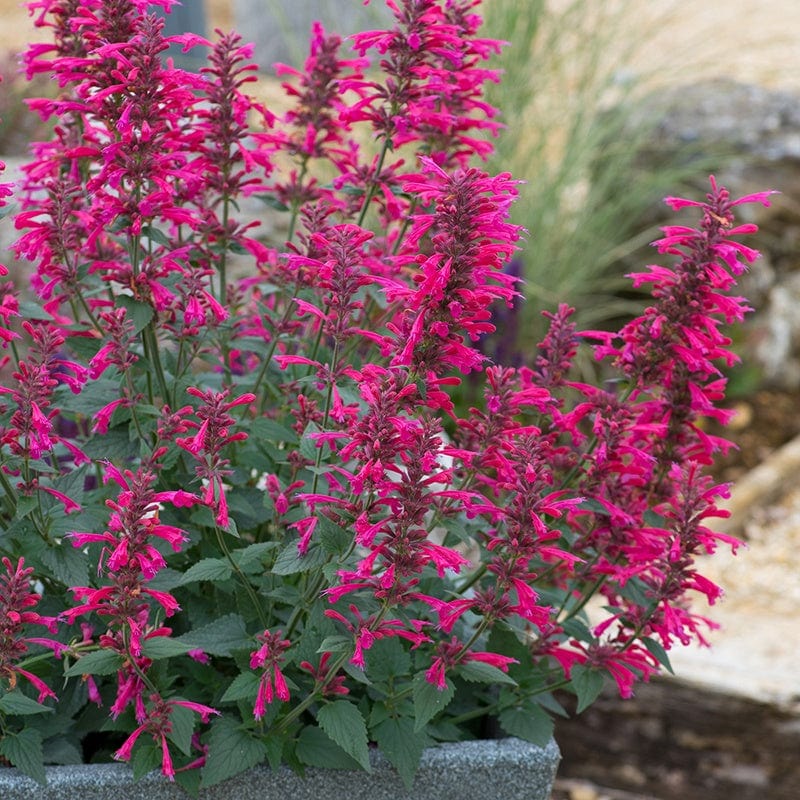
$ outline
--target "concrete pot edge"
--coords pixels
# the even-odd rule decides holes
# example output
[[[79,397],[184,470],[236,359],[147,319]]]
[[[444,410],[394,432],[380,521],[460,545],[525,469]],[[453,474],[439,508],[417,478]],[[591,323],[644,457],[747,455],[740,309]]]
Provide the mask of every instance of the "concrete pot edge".
[[[379,753],[372,752],[372,773],[309,768],[303,779],[285,767],[275,773],[265,766],[253,768],[223,783],[200,792],[200,797],[209,800],[319,800],[324,797],[344,795],[349,800],[484,800],[548,800],[561,756],[554,738],[543,748],[514,738],[443,744],[425,751],[411,791],[407,791],[397,774]],[[131,770],[123,763],[46,767],[48,786],[41,786],[14,768],[0,769],[0,797],[4,800],[62,800],[69,797],[79,797],[83,800],[148,800],[186,800],[188,794],[155,771],[134,783]]]

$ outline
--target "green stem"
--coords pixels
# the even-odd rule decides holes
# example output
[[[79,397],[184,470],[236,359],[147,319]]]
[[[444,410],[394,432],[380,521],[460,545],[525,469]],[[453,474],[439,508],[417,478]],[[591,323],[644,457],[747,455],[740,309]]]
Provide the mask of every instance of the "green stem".
[[[370,202],[374,196],[379,182],[379,177],[383,168],[387,154],[391,146],[391,142],[387,135],[384,139],[374,174],[374,177],[366,189],[363,203],[359,217],[357,221],[358,226],[362,227],[368,211]]]
[[[142,331],[142,340],[145,356],[154,369],[161,394],[163,402],[174,406],[175,400],[170,391],[168,386],[161,361],[159,350],[158,341],[155,329],[155,325],[152,320]],[[152,385],[148,382],[149,401],[151,405],[155,405],[155,397],[153,396]]]
[[[293,722],[318,699],[318,696],[324,692],[325,687],[335,679],[339,671],[352,656],[348,651],[340,655],[331,665],[324,680],[317,681],[312,691],[282,719],[276,724],[274,730],[279,734],[285,731],[289,726]],[[376,630],[384,619],[389,609],[389,605],[385,601],[369,626],[370,631]]]
[[[3,500],[8,510],[8,515],[10,519],[13,519],[16,513],[17,504],[16,499],[17,493],[11,485],[4,471],[0,467],[0,484],[4,491],[4,495]]]
[[[247,577],[233,558],[225,540],[221,529],[215,525],[215,531],[218,544],[220,548],[248,595],[259,618],[262,628],[266,631],[269,627],[269,622],[256,593]]]

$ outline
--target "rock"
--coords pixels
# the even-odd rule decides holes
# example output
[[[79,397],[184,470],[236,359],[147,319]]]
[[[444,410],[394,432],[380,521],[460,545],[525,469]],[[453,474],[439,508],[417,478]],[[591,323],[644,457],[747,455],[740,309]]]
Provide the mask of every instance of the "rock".
[[[654,131],[654,145],[672,148],[677,143],[713,144],[714,149],[726,148],[750,159],[763,159],[770,162],[777,162],[789,159],[800,159],[800,104],[795,92],[770,90],[763,87],[719,79],[668,90],[646,105],[645,113],[658,115],[659,120]]]
[[[234,0],[236,28],[241,31],[246,40],[255,42],[255,59],[265,71],[271,71],[272,64],[279,62],[289,63],[295,66],[301,65],[308,53],[308,37],[313,21],[320,20],[326,30],[345,36],[357,31],[368,30],[379,27],[389,19],[388,9],[382,4],[373,3],[367,6],[354,0],[249,0]]]

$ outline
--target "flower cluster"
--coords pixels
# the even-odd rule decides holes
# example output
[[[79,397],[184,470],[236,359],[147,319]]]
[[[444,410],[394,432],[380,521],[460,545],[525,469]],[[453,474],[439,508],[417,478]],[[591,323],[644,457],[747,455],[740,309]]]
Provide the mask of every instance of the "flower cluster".
[[[54,43],[34,45],[24,59],[29,74],[53,74],[59,95],[31,103],[34,111],[55,121],[52,140],[34,145],[18,194],[16,255],[32,262],[37,303],[21,305],[9,280],[1,288],[0,333],[9,379],[0,392],[0,728],[3,736],[35,738],[51,759],[69,758],[92,723],[108,730],[109,756],[132,762],[139,773],[155,767],[188,787],[210,786],[259,761],[314,765],[322,750],[367,766],[370,740],[382,748],[408,783],[426,743],[481,734],[481,718],[495,716],[506,733],[546,743],[561,688],[588,706],[609,677],[625,696],[666,665],[669,647],[702,638],[708,623],[690,601],[718,599],[721,590],[697,571],[696,556],[736,542],[712,530],[721,488],[704,471],[725,443],[706,434],[703,421],[725,420],[723,367],[735,360],[721,325],[741,320],[747,305],[728,291],[757,253],[737,240],[756,229],[732,220],[738,203],[770,201],[766,192],[735,200],[713,182],[704,202],[669,199],[672,208],[693,206],[701,216],[699,228],[669,226],[656,247],[674,266],[650,266],[632,280],[651,287],[653,304],[618,332],[577,332],[567,306],[548,314],[551,331],[523,364],[492,364],[479,346],[519,299],[520,228],[508,220],[517,182],[479,167],[499,127],[481,92],[500,43],[479,38],[478,0],[390,0],[395,25],[354,36],[355,55],[317,24],[304,69],[280,67],[293,108],[280,118],[243,93],[254,74],[250,50],[236,35],[164,37],[162,19],[142,0],[37,0],[28,6]],[[573,359],[589,342],[615,382],[591,385],[572,378]],[[195,74],[177,69],[165,55],[171,44],[208,50],[208,65]],[[239,210],[261,198],[284,220],[267,236]],[[67,677],[51,733],[31,724]],[[464,376],[483,381],[483,397],[466,406]],[[41,781],[44,770],[28,757],[17,764]],[[29,636],[34,625],[45,625],[53,638]]]

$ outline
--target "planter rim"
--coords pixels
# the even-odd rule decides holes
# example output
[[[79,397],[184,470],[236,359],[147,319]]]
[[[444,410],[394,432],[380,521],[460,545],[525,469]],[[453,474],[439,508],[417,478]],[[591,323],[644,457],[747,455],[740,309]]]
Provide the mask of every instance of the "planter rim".
[[[221,800],[317,800],[332,793],[343,794],[350,800],[485,800],[488,796],[494,800],[548,800],[561,755],[554,738],[543,748],[515,738],[484,740],[442,744],[425,750],[412,789],[408,791],[388,761],[378,751],[371,751],[371,773],[309,767],[302,778],[284,766],[276,772],[265,766],[255,767],[221,784],[201,791],[198,797]],[[79,797],[83,800],[119,800],[122,792],[126,800],[185,800],[189,795],[155,771],[134,782],[130,768],[123,764],[90,764],[46,767],[47,786],[42,786],[13,768],[0,769],[0,797],[4,800],[61,800],[68,797]]]

